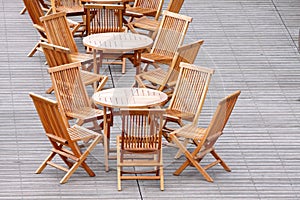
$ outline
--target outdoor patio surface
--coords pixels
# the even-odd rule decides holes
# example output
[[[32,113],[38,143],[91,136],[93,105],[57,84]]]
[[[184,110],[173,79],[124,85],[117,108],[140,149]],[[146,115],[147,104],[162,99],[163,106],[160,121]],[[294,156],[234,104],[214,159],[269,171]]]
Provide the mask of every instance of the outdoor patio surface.
[[[28,93],[33,92],[54,99],[54,94],[44,94],[51,83],[43,54],[39,52],[32,57],[26,57],[28,53],[38,40],[39,36],[34,28],[28,14],[19,15],[24,3],[20,0],[0,0],[0,199],[145,199],[223,199],[300,199],[300,56],[297,48],[300,23],[300,1],[296,0],[186,0],[180,13],[193,17],[184,44],[200,39],[206,40],[194,64],[215,69],[202,113],[199,120],[199,125],[206,126],[210,120],[219,100],[238,89],[242,92],[223,135],[216,145],[216,150],[231,168],[233,172],[226,172],[219,164],[207,171],[215,181],[209,184],[194,167],[188,167],[179,177],[172,174],[186,158],[173,159],[176,149],[164,145],[165,191],[160,191],[158,181],[122,181],[122,191],[117,192],[116,160],[110,160],[110,172],[104,172],[103,147],[100,143],[88,157],[87,162],[97,175],[90,178],[82,169],[78,169],[65,185],[58,184],[65,173],[48,166],[41,174],[34,174],[35,171],[48,154],[51,147],[45,136],[40,122]],[[121,75],[121,66],[111,66],[117,87],[129,87],[133,82],[135,70],[128,61],[125,75]],[[113,140],[120,132],[117,124],[112,131]],[[84,51],[81,38],[75,38],[80,50]],[[104,66],[102,73],[109,75],[108,71]],[[212,160],[209,156],[204,160],[204,164]],[[110,79],[105,88],[112,87]],[[169,1],[165,0],[164,9]]]

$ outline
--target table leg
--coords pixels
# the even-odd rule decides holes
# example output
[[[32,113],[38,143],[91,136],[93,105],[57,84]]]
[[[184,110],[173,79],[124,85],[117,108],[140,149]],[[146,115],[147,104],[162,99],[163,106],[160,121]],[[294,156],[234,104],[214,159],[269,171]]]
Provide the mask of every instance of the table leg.
[[[134,53],[134,57],[133,62],[134,66],[136,69],[136,75],[139,74],[140,74],[141,70],[141,50],[135,50]],[[138,86],[137,82],[135,81],[133,86],[136,87]]]
[[[110,127],[107,127],[111,124],[108,123],[107,111],[107,107],[105,105],[103,108],[104,115],[103,118],[104,122],[103,127],[104,139],[103,143],[104,141],[104,155],[105,153],[104,157],[105,161],[104,160],[105,170],[108,171],[109,171],[108,158],[109,160],[109,150],[110,136],[108,128]]]
[[[136,67],[136,74],[139,74],[141,70],[141,50],[135,50],[134,53],[134,67]]]
[[[99,59],[99,63],[98,65],[97,58],[97,50],[95,49],[93,49],[93,72],[99,74],[100,74],[100,69],[102,66],[103,55],[103,51],[101,51],[99,50],[100,53],[99,56],[100,54]]]

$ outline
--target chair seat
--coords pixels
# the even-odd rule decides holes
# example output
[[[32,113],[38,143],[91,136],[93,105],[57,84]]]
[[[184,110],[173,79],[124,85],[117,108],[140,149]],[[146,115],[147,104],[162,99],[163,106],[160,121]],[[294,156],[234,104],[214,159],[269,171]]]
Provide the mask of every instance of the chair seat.
[[[157,84],[162,85],[165,77],[166,77],[167,73],[167,72],[160,68],[157,68],[157,69],[151,71],[143,72],[145,73],[141,74],[142,78],[147,80],[153,83]]]
[[[146,62],[146,63],[148,62],[152,63],[157,62],[166,64],[170,64],[172,60],[172,57],[171,56],[163,55],[156,53],[142,53],[141,58],[142,62]]]
[[[72,141],[86,140],[94,138],[98,136],[99,135],[95,133],[95,132],[85,128],[81,126],[79,126],[75,124],[75,125],[69,128],[68,127],[68,132]]]
[[[69,117],[80,119],[89,120],[89,119],[102,118],[103,116],[103,111],[98,109],[96,109],[89,107],[82,107],[76,110],[68,111],[67,110],[66,115]]]
[[[102,76],[97,74],[86,71],[81,70],[80,73],[82,80],[86,86],[87,85],[92,84],[97,81],[101,81],[99,80],[103,77]]]
[[[123,14],[126,15],[128,14],[132,16],[134,15],[134,17],[142,17],[143,15],[154,16],[155,16],[155,15],[157,11],[157,10],[149,8],[133,7],[128,7],[127,9],[126,7],[126,12]]]
[[[80,62],[89,61],[93,60],[93,56],[92,54],[78,53],[71,53],[70,56],[71,54],[71,58],[73,62]]]
[[[164,115],[168,118],[171,118],[172,120],[172,118],[176,120],[181,119],[191,121],[193,121],[195,114],[193,113],[183,112],[175,110],[167,109],[166,110],[166,115]]]
[[[204,128],[197,127],[192,125],[187,125],[183,127],[178,129],[173,132],[178,137],[183,137],[189,139],[197,140],[201,140],[203,137],[205,133],[206,129]]]
[[[133,23],[134,27],[145,29],[150,31],[154,31],[153,32],[157,30],[160,24],[160,21],[155,20],[147,18],[148,17],[141,17],[143,18],[136,19]]]

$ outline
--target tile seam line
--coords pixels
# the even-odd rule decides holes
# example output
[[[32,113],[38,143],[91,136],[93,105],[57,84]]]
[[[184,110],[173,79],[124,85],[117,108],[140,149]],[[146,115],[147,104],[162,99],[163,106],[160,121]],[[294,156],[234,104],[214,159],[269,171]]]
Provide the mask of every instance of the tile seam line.
[[[289,35],[289,36],[293,43],[296,48],[297,50],[298,48],[298,52],[300,55],[300,47],[298,47],[295,41],[294,41],[290,31],[289,30],[282,17],[282,16],[279,11],[275,3],[274,4],[274,0],[271,0],[272,4],[275,9],[275,10],[279,17],[286,30]],[[300,35],[300,32],[299,33]]]

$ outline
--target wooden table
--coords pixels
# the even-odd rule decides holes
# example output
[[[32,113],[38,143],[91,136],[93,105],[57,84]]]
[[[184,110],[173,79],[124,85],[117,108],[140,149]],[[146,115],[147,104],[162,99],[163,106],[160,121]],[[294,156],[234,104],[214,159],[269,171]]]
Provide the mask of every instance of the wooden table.
[[[98,67],[96,58],[97,50],[100,51],[100,65],[101,65],[103,57],[103,53],[117,53],[124,54],[129,52],[133,52],[133,63],[136,68],[136,74],[140,74],[141,52],[142,50],[152,45],[153,41],[150,37],[143,35],[124,32],[114,32],[112,33],[103,33],[93,34],[88,36],[83,39],[83,44],[88,47],[93,49],[94,63],[94,73],[99,73],[100,67]]]
[[[107,108],[113,109],[114,108],[148,108],[158,106],[167,101],[168,97],[165,93],[156,90],[144,88],[114,88],[100,91],[95,93],[92,97],[95,104],[103,106],[104,116],[103,132],[106,139],[104,140],[105,156],[105,167],[106,171],[109,171],[108,163],[108,159],[113,159],[108,155],[111,150],[109,147],[110,135],[108,119],[107,112]]]

